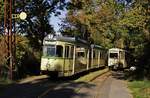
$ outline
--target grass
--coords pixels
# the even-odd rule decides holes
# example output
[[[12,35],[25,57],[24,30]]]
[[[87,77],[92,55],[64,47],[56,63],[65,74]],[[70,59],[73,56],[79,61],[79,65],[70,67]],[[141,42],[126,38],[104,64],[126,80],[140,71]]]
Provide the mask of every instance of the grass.
[[[77,80],[74,81],[77,82],[88,82],[92,80],[98,76],[106,72],[108,72],[108,68],[104,68],[106,69],[95,71],[96,72],[91,72],[91,73],[86,75],[82,77],[77,79]]]
[[[135,81],[129,82],[129,87],[132,93],[134,98],[150,98],[150,81],[145,81],[147,80],[143,81]]]

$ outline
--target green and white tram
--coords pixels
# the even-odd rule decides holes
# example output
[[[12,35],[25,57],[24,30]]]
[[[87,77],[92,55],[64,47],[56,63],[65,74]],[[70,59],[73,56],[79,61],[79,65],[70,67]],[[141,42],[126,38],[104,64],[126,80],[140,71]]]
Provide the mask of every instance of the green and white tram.
[[[108,55],[108,67],[112,69],[117,69],[115,70],[119,69],[122,69],[127,68],[127,64],[125,56],[126,51],[122,49],[116,48],[111,48],[110,50],[109,48]]]
[[[101,52],[102,48],[95,45],[91,45],[87,42],[84,40],[78,39],[74,37],[73,37],[53,36],[49,35],[43,39],[43,55],[41,59],[41,72],[47,72],[51,75],[54,75],[59,77],[64,76],[70,76],[80,72],[88,70],[92,68],[100,67],[104,62],[104,60],[102,60],[102,54],[105,54]]]

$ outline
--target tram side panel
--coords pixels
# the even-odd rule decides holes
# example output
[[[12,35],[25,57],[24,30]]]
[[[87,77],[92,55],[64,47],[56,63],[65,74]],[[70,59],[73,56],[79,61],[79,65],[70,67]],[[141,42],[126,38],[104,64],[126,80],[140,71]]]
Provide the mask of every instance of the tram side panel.
[[[98,68],[99,66],[100,60],[98,59],[99,53],[98,55],[98,50],[94,49],[93,50],[92,55],[91,60],[92,58],[91,63],[91,68]]]
[[[93,48],[92,50],[91,48],[91,55],[89,56],[91,56],[89,60],[90,64],[90,68],[92,69],[93,68],[97,68],[102,67],[106,65],[106,61],[107,57],[106,59],[107,53],[104,49],[99,48],[101,49],[97,48]]]
[[[107,57],[107,52],[105,50],[101,50],[100,53],[100,67],[104,67],[106,65]]]
[[[88,65],[87,61],[87,57],[88,49],[87,49],[84,47],[79,47],[81,48],[77,48],[76,51],[75,65],[74,67],[75,73],[77,73],[87,70],[87,63]]]
[[[63,75],[66,76],[71,76],[72,74],[72,73],[73,67],[72,69],[73,65],[72,67],[73,63],[73,55],[74,49],[73,45],[69,45],[71,46],[65,46],[65,53],[64,62]]]
[[[93,51],[92,60],[92,68],[97,68],[98,66],[98,55],[97,50],[94,49]]]

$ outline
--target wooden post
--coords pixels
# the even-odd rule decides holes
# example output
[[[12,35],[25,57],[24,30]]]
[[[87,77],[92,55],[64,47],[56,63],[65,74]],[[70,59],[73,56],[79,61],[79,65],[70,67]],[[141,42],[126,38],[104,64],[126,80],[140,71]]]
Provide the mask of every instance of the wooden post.
[[[74,48],[73,57],[73,63],[72,72],[72,76],[75,72],[75,68],[76,56],[76,46],[74,44]]]

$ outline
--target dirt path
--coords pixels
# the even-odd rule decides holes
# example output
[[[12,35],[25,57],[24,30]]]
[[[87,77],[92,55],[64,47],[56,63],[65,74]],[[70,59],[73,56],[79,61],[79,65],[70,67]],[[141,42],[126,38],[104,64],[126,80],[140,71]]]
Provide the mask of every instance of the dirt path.
[[[116,78],[115,76],[111,75],[112,76],[108,77],[106,81],[104,82],[99,91],[99,97],[96,98],[133,98],[129,91],[128,87],[127,89],[127,84],[125,80],[119,79],[117,78],[121,78],[119,77]],[[116,75],[118,75],[117,73]]]
[[[79,95],[84,93],[85,95],[86,93],[86,96],[82,96],[82,97],[77,95],[71,98],[133,98],[129,91],[128,87],[127,89],[127,84],[125,80],[123,80],[124,76],[125,75],[121,72],[111,72],[113,73],[108,73],[102,76],[98,77],[98,78],[91,82],[91,85],[96,85],[91,88],[82,88],[78,93]]]

